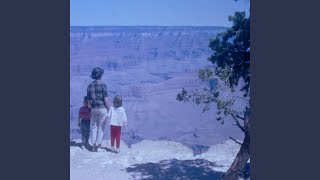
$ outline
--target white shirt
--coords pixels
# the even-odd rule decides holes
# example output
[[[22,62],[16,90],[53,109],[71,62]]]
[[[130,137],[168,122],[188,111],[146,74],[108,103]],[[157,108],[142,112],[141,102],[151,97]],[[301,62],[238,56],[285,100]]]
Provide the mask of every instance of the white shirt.
[[[108,113],[108,115],[107,115],[110,120],[110,125],[117,126],[126,126],[127,124],[127,118],[125,110],[123,107],[116,108],[112,107],[110,107],[110,109]]]

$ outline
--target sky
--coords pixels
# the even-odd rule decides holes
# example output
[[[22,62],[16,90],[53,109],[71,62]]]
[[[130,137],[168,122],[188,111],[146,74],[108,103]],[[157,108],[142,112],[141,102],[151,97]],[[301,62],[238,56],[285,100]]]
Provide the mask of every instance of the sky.
[[[242,0],[237,1],[231,0],[70,0],[70,25],[75,26],[151,26],[155,25],[160,26],[222,26],[229,27],[233,24],[228,21],[228,16],[233,15],[235,11],[245,11],[247,15],[249,14],[250,4]]]

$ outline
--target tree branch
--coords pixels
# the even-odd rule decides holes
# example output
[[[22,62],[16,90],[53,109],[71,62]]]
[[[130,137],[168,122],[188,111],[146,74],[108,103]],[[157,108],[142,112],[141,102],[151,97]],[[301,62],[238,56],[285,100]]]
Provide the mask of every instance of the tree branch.
[[[250,132],[250,125],[249,120],[250,122],[250,116],[249,118],[250,114],[250,108],[248,107],[246,107],[246,110],[244,116],[244,126],[248,132],[249,130]]]
[[[238,144],[242,145],[243,144],[239,142],[230,136],[229,138]]]
[[[236,117],[233,113],[230,113],[230,114],[236,122],[236,124],[244,133],[245,131],[245,129],[240,123]]]
[[[245,118],[238,115],[235,115],[236,117],[242,120],[245,120]]]

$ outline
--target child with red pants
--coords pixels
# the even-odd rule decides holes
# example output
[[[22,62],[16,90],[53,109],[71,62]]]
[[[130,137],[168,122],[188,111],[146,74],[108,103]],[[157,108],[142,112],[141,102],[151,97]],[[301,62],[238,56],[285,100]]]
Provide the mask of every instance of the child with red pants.
[[[127,118],[125,110],[122,106],[122,97],[117,95],[118,96],[115,96],[113,103],[114,106],[109,109],[108,115],[110,119],[111,137],[111,146],[112,152],[117,153],[121,152],[120,151],[120,142],[121,130],[122,126],[126,127],[127,123]],[[114,143],[116,140],[116,150],[114,147]]]

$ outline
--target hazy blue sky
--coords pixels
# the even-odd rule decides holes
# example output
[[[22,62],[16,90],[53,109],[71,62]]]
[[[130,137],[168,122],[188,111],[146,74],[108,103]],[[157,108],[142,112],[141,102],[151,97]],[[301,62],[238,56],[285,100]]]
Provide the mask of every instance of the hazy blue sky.
[[[228,16],[233,14],[236,11],[246,11],[246,14],[249,14],[250,5],[242,0],[236,2],[233,0],[70,0],[70,26],[95,26],[112,25],[116,26],[137,25],[144,25],[177,26],[181,25],[186,26],[231,26],[231,24],[228,20]]]

